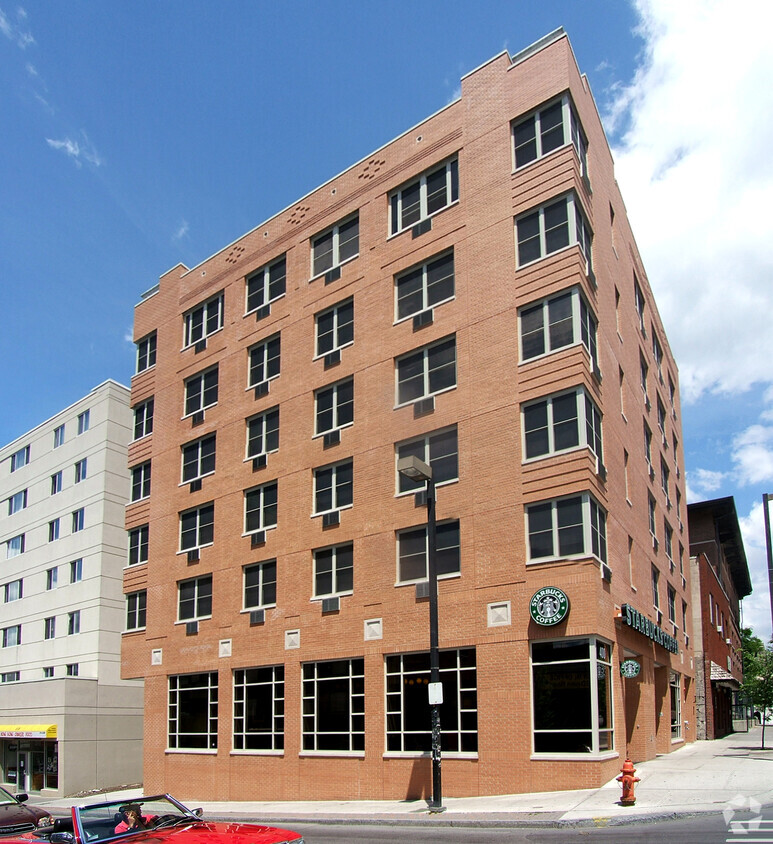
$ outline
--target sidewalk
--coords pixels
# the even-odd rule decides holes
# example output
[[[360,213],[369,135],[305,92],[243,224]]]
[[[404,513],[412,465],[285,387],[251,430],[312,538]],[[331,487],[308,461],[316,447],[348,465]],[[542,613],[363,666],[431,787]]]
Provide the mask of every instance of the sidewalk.
[[[444,797],[445,813],[429,814],[425,800],[377,801],[211,802],[192,799],[184,801],[191,808],[202,806],[205,819],[265,821],[270,824],[289,826],[295,823],[371,823],[405,825],[417,823],[462,826],[599,826],[620,824],[635,820],[677,817],[704,812],[721,812],[732,801],[748,810],[750,798],[763,806],[773,804],[773,729],[766,737],[767,750],[760,750],[761,729],[755,726],[747,733],[738,733],[713,741],[699,741],[637,766],[636,804],[632,807],[620,806],[621,788],[615,779],[597,789],[479,797]],[[75,802],[86,803],[139,797],[142,791],[133,790],[71,800],[39,801],[57,814]]]

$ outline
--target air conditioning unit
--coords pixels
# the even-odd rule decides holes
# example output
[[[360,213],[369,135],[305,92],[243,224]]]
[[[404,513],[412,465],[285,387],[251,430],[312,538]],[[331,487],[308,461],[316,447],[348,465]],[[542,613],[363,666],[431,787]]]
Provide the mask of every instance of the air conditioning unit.
[[[251,547],[253,548],[258,547],[265,544],[265,531],[258,531],[251,534]]]
[[[256,322],[269,316],[271,312],[271,307],[270,303],[256,309]]]
[[[721,624],[719,625],[717,625],[717,632],[721,634],[723,633],[723,628]]]
[[[203,410],[200,410],[193,413],[191,418],[192,420],[192,427],[200,425],[204,422],[205,415]]]
[[[323,441],[323,448],[328,448],[339,443],[341,438],[340,430],[336,429],[337,430],[330,431],[324,434]]]
[[[434,396],[431,396],[424,399],[422,399],[414,403],[413,408],[414,414],[414,418],[418,418],[424,415],[434,412],[435,406]]]
[[[256,399],[260,397],[269,393],[269,381],[263,381],[254,386],[254,395]]]
[[[732,640],[730,638],[726,638],[725,641],[727,645],[731,645],[732,644]]]
[[[196,342],[194,349],[196,354],[197,354],[207,349],[207,342],[206,337]]]
[[[416,239],[415,238],[431,230],[432,228],[432,218],[428,218],[412,226],[412,238]]]
[[[190,482],[190,486],[189,488],[191,493],[199,491],[202,489],[202,478],[198,478]]]
[[[594,290],[598,288],[598,284],[597,279],[593,270],[590,266],[587,269],[587,277],[590,283]],[[583,176],[584,181],[588,176]],[[589,183],[588,184],[588,190],[590,190]]]
[[[340,597],[330,597],[322,599],[322,614],[326,613],[337,612],[340,610]]]
[[[603,379],[601,371],[599,366],[598,361],[592,358],[591,361],[591,373],[595,380],[600,384]]]
[[[326,272],[324,278],[324,282],[326,285],[331,283],[341,278],[341,268],[342,267],[338,266]]]
[[[413,329],[414,331],[433,323],[434,317],[434,313],[432,309],[428,309],[416,314],[413,318]]]
[[[263,453],[253,457],[252,464],[252,468],[254,472],[258,470],[266,467],[267,463],[267,454]]]
[[[198,632],[198,621],[190,621],[186,623],[186,635],[190,636],[191,635],[196,635]]]
[[[187,556],[187,560],[188,564],[198,562],[200,559],[200,549],[198,548],[188,549]]]
[[[430,586],[428,581],[423,581],[416,584],[415,591],[416,600],[428,599],[430,591]]]
[[[602,482],[606,482],[607,478],[607,472],[606,468],[599,458],[597,456],[596,461],[596,465],[595,472],[597,476]]]
[[[324,356],[324,368],[327,369],[339,364],[340,364],[341,360],[341,353],[339,349],[337,349],[329,353]]]
[[[323,528],[327,528],[335,526],[340,524],[340,512],[337,510],[329,512],[323,514],[322,520],[322,524]]]
[[[251,626],[257,625],[264,624],[265,620],[265,609],[257,609],[255,610],[251,610],[249,614],[249,621]]]
[[[612,571],[610,567],[605,564],[601,564],[601,573],[602,579],[606,582],[611,582],[612,576]]]

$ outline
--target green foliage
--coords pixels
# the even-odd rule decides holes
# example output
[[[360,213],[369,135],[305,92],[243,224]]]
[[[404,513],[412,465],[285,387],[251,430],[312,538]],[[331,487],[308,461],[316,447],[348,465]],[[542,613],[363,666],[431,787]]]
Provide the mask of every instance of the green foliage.
[[[744,658],[744,680],[742,691],[753,706],[754,710],[760,712],[762,723],[762,747],[765,748],[765,737],[766,715],[773,715],[773,642],[766,645],[758,638],[751,635],[751,630],[747,628],[742,631]]]

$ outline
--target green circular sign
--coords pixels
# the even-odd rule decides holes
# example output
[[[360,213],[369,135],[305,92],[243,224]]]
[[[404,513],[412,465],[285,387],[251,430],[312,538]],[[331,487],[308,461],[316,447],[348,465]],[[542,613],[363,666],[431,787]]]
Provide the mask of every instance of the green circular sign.
[[[530,613],[533,620],[541,626],[553,626],[564,620],[569,613],[569,599],[563,591],[555,587],[544,587],[536,592],[532,597],[530,603]]]
[[[641,668],[640,663],[632,659],[627,659],[621,663],[620,668],[621,675],[626,678],[634,678],[639,675]]]

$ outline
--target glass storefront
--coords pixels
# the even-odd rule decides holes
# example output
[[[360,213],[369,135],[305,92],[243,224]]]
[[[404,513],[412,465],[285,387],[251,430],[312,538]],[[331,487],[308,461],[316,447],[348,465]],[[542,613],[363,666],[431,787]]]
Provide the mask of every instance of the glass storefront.
[[[45,789],[58,789],[58,742],[54,740],[47,740],[23,738],[5,738],[0,743],[0,779],[14,792],[39,792]]]

